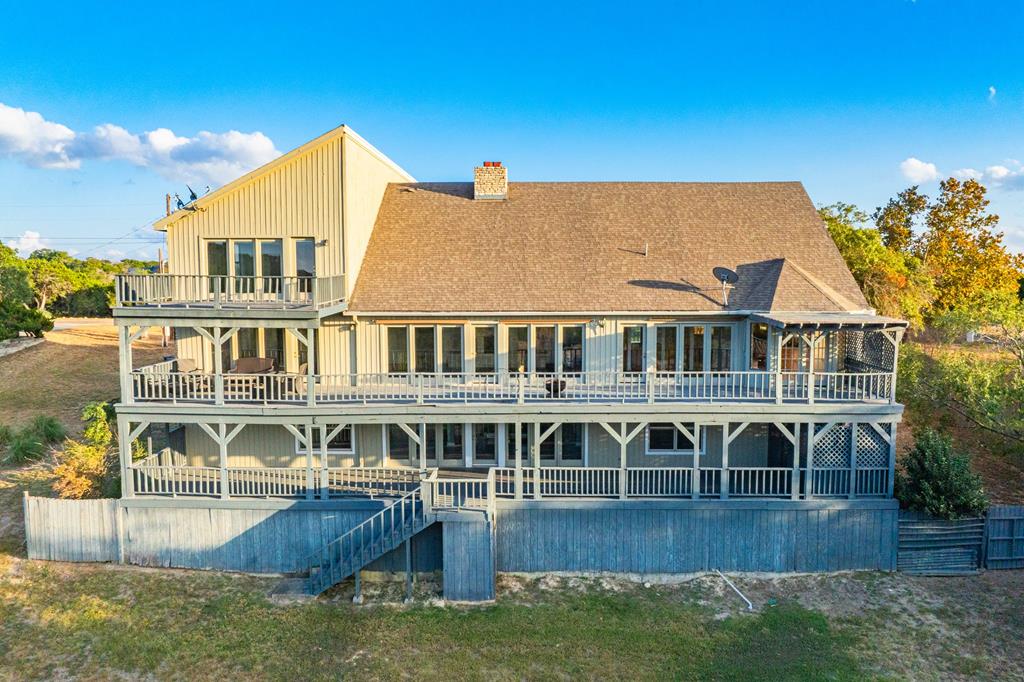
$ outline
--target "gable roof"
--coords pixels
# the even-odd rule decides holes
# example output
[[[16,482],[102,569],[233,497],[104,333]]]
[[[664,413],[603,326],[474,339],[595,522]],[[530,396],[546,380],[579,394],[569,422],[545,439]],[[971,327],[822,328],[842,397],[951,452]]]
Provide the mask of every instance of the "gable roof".
[[[177,210],[154,222],[153,227],[157,230],[165,230],[174,223],[192,214],[194,210],[203,208],[217,201],[221,198],[299,157],[312,151],[340,137],[346,137],[362,147],[411,182],[416,180],[390,159],[359,135],[349,126],[343,124],[276,158],[246,174],[218,188],[190,203],[187,208]]]
[[[869,307],[800,182],[769,183],[510,183],[507,201],[474,201],[472,183],[393,184],[386,191],[348,308],[350,312],[402,313],[513,312],[679,312],[792,310],[834,312],[865,310]],[[727,306],[723,306],[721,285],[711,274],[715,266],[731,267],[741,275]]]

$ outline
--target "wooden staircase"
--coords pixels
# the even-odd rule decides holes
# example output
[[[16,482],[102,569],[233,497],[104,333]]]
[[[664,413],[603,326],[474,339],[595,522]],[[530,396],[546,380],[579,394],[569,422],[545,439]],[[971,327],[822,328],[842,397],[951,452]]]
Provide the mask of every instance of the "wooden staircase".
[[[421,488],[417,488],[321,548],[309,558],[308,576],[306,580],[307,593],[315,596],[351,576],[364,567],[398,547],[435,522],[437,516],[429,510],[429,502],[425,504]]]

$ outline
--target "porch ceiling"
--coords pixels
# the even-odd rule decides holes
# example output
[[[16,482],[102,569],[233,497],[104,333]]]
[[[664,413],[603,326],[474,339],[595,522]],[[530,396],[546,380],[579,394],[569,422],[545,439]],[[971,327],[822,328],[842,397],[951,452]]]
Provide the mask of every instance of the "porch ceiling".
[[[766,324],[770,326],[782,329],[849,329],[853,330],[868,329],[878,330],[883,329],[903,329],[909,325],[906,321],[894,318],[864,313],[836,313],[814,312],[803,313],[795,312],[773,312],[771,313],[756,313],[749,315],[752,321]]]

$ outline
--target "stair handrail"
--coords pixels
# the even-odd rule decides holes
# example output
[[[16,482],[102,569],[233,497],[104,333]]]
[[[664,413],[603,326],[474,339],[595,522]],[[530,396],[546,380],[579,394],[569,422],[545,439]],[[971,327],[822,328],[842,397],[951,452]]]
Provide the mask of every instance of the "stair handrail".
[[[426,507],[422,503],[423,498],[421,489],[415,489],[402,496],[389,505],[326,544],[308,556],[304,566],[311,572],[314,566],[319,566],[323,570],[324,565],[330,563],[331,550],[337,545],[342,546],[346,538],[353,537],[358,533],[361,537],[365,537],[365,529],[369,526],[371,530],[371,544],[373,527],[379,520],[381,528],[380,538],[382,543],[385,537],[384,526],[384,521],[390,513],[391,520],[390,525],[392,532],[395,527],[395,508],[399,508],[402,518],[402,528],[405,528],[405,512],[407,507],[414,527],[417,518],[427,519]],[[421,502],[422,512],[417,516],[416,509],[416,502],[418,498]],[[365,553],[365,548],[360,546],[360,554]],[[351,552],[354,559],[356,552]]]

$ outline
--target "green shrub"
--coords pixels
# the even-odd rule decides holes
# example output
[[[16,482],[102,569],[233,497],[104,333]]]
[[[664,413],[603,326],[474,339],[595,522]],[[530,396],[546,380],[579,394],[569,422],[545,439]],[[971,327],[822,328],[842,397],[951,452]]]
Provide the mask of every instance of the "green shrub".
[[[105,446],[68,440],[63,450],[56,454],[58,463],[54,470],[56,477],[53,488],[61,498],[78,499],[114,496],[119,488],[119,479],[110,475],[119,469],[116,453]]]
[[[939,518],[953,519],[981,514],[988,508],[988,501],[983,489],[981,478],[970,470],[969,455],[953,451],[952,439],[929,428],[916,434],[914,447],[904,459],[902,469],[898,471],[895,483],[895,493],[903,508],[924,512]]]
[[[40,415],[34,418],[27,428],[35,432],[44,443],[51,444],[55,443],[63,439],[66,434],[66,430],[59,421],[52,417]]]
[[[25,428],[15,432],[12,436],[9,444],[5,461],[12,464],[21,464],[40,459],[46,452],[46,444],[40,436],[30,428]]]
[[[54,325],[52,317],[45,312],[27,307],[17,302],[5,300],[0,305],[0,339],[11,338],[18,336],[19,332],[24,332],[36,338],[42,338],[45,332],[51,331]]]

